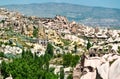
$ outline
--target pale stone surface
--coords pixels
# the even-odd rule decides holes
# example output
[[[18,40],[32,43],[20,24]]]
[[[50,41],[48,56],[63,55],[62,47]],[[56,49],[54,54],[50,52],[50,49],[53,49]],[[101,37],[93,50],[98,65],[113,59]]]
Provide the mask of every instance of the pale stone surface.
[[[92,72],[91,73],[87,67],[90,66],[95,69],[96,67],[98,72],[98,73],[102,79],[120,79],[120,70],[119,72],[120,66],[120,55],[119,57],[116,53],[116,55],[110,54],[105,54],[104,56],[100,57],[91,57],[87,59],[85,59],[85,66],[84,71],[86,71],[86,74],[82,75],[80,79],[96,79],[96,70],[95,70]]]
[[[2,45],[1,48],[2,50],[0,51],[4,52],[4,54],[10,53],[15,54],[21,54],[22,53],[22,49],[18,47],[12,46],[14,47],[12,47],[8,45],[4,46],[6,45]]]
[[[109,79],[120,79],[120,59],[119,59],[115,61],[114,61],[110,68],[109,73]]]
[[[94,68],[98,67],[99,66],[101,62],[99,57],[94,57],[90,59],[86,59],[85,62],[85,66],[90,66]]]
[[[97,68],[98,70],[98,72],[103,79],[108,79],[109,66],[109,62],[105,62],[107,63],[103,64]]]
[[[81,77],[80,79],[95,79],[96,77],[96,72],[95,71],[93,72],[89,72]]]

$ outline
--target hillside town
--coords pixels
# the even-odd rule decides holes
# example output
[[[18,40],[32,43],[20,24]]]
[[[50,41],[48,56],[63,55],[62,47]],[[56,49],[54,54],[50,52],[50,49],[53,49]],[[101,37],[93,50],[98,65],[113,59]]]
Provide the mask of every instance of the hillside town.
[[[14,62],[14,58],[18,58],[19,59],[23,54],[22,52],[29,50],[34,55],[40,57],[46,55],[46,50],[53,50],[53,56],[49,61],[49,66],[50,68],[54,68],[54,75],[58,75],[58,79],[120,79],[119,65],[120,63],[120,30],[117,30],[109,28],[92,27],[86,26],[82,24],[77,23],[74,21],[70,22],[65,16],[56,15],[55,17],[51,18],[44,18],[33,16],[25,16],[25,15],[18,12],[12,11],[10,11],[4,8],[0,8],[0,53],[2,53],[5,55],[0,56],[0,63],[2,66],[3,62],[5,62],[9,63]],[[6,77],[4,77],[4,73],[5,71],[1,69],[0,74],[0,79],[20,79],[10,73],[12,73],[13,72],[9,72]],[[75,62],[75,64],[69,65],[64,62],[65,61],[69,62],[66,60],[64,60],[65,55],[68,57],[73,57],[68,59],[69,61],[70,59],[71,63]],[[61,78],[61,68],[63,68],[63,72],[64,78]],[[49,49],[49,43],[53,48],[54,49]],[[76,61],[75,61],[71,59],[75,59],[76,57]],[[33,79],[37,79],[38,78],[33,78]],[[50,78],[48,79],[52,79],[54,78]],[[43,67],[44,69],[44,64]]]

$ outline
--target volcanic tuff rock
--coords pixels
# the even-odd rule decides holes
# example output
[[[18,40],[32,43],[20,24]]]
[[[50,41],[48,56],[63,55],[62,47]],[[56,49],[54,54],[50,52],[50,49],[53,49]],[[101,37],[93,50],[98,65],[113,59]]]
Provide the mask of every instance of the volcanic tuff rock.
[[[120,65],[120,56],[115,54],[106,54],[101,57],[90,57],[87,59],[85,59],[85,62],[84,67],[85,67],[83,71],[86,72],[86,73],[82,75],[80,79],[120,79],[120,74],[119,70],[120,66],[119,63]],[[92,68],[92,72],[90,69]],[[89,68],[90,66],[91,68]]]

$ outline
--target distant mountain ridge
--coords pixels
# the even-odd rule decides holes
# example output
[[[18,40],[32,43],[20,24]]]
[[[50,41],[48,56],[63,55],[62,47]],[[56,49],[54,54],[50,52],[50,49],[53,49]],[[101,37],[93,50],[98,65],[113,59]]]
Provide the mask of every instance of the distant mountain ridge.
[[[53,17],[57,15],[59,15],[66,16],[70,21],[74,21],[73,20],[84,24],[90,26],[100,26],[115,27],[119,28],[120,26],[120,9],[108,8],[97,7],[93,7],[78,5],[73,4],[61,3],[45,3],[37,4],[39,3],[34,3],[32,4],[26,4],[16,5],[12,5],[0,6],[1,7],[7,8],[7,9],[11,10],[18,11],[28,16],[29,16],[33,15],[31,16],[46,17]]]

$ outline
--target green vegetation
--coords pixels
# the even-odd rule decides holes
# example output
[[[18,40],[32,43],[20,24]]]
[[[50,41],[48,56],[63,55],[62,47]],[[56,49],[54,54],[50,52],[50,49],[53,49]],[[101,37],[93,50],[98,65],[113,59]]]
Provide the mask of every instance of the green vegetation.
[[[2,52],[0,52],[0,57],[4,57],[4,53]]]
[[[48,42],[47,48],[45,52],[45,53],[51,55],[49,56],[53,57],[54,51],[53,50],[53,46],[49,43]]]
[[[0,46],[3,46],[1,45],[5,43],[0,41]]]
[[[14,59],[13,57],[13,62],[7,63],[3,61],[1,67],[1,72],[4,77],[5,78],[11,75],[12,75],[13,79],[56,79],[59,77],[53,73],[53,69],[50,69],[49,66],[49,60],[51,59],[49,55],[48,54],[44,54],[46,55],[40,57],[36,56],[36,54],[34,55],[30,52],[32,51],[23,51],[22,56],[21,58],[16,58]]]
[[[38,28],[34,27],[33,33],[33,37],[37,37],[38,35]]]
[[[3,23],[4,25],[5,21],[6,20],[1,20],[0,23]]]
[[[118,52],[120,55],[120,46],[118,46]]]
[[[60,79],[64,79],[64,69],[62,68],[60,68]]]
[[[21,48],[25,47],[30,48],[30,46],[26,44],[26,40],[28,42],[32,42],[33,40],[33,38],[23,35],[19,33],[17,33],[13,31],[8,30],[7,32],[6,30],[7,38],[9,39],[8,42],[5,43],[5,45],[11,45],[11,47],[13,43],[16,43],[16,46]]]
[[[89,39],[88,40],[87,47],[88,51],[91,46],[92,48],[92,46]]]
[[[61,40],[64,44],[66,46],[70,44],[72,42],[70,40],[62,39]]]
[[[73,79],[73,77],[71,73],[67,78],[68,79]]]
[[[75,44],[74,48],[74,52],[77,53],[77,44]]]
[[[69,67],[69,66],[73,67],[76,66],[76,65],[79,61],[80,57],[78,55],[74,55],[67,53],[69,54],[65,54],[63,57],[63,66],[65,67]]]
[[[114,59],[114,60],[109,62],[110,66],[118,59]]]
[[[11,40],[8,40],[9,45],[12,45],[13,44],[13,40],[9,39]]]

